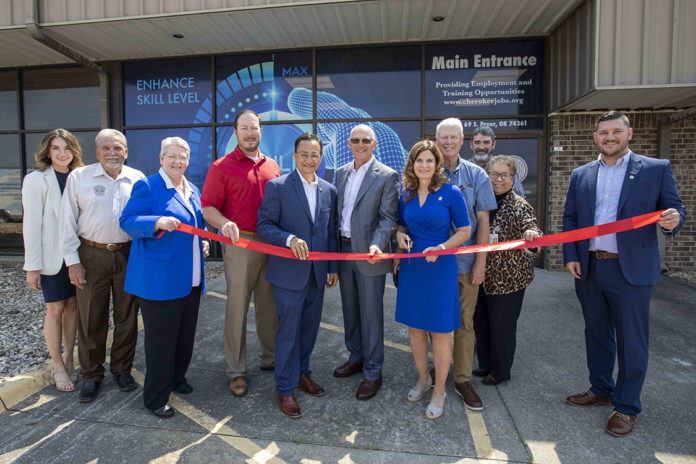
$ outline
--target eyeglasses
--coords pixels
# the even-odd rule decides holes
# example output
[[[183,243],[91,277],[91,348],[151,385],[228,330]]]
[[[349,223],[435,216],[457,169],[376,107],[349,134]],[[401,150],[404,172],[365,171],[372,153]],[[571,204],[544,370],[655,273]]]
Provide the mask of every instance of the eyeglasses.
[[[507,173],[488,172],[488,174],[491,179],[495,180],[499,178],[503,180],[507,180],[511,178],[513,174]]]
[[[349,140],[351,144],[359,144],[361,143],[365,145],[371,144],[373,141],[373,139],[367,138],[360,139],[358,138],[352,138]]]
[[[177,161],[184,162],[188,160],[188,156],[186,155],[164,154],[164,158],[171,161]]]
[[[303,160],[310,160],[314,162],[318,161],[321,157],[321,155],[319,154],[315,154],[299,153],[299,157]]]

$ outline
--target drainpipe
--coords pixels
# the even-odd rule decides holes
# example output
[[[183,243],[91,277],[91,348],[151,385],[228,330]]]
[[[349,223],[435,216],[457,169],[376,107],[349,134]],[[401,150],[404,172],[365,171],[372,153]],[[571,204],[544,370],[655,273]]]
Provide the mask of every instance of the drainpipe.
[[[99,78],[100,90],[100,105],[101,127],[106,128],[110,127],[110,80],[108,72],[102,67],[78,52],[62,43],[44,34],[39,25],[39,0],[26,0],[27,12],[28,12],[25,24],[28,32],[35,39],[50,48],[65,56],[84,67],[97,73]]]
[[[672,113],[662,118],[658,123],[658,158],[670,160],[671,156],[670,152],[671,134],[671,128],[673,124],[680,121],[691,117],[696,116],[696,107],[692,107],[684,110]],[[666,243],[665,237],[662,233],[658,233],[658,243],[660,251],[660,266],[662,272],[669,271],[664,258]]]

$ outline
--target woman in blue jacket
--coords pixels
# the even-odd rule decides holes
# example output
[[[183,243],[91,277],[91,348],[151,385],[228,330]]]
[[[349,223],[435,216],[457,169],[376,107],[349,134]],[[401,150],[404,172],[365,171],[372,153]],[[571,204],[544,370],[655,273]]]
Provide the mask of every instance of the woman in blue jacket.
[[[167,418],[174,415],[174,410],[167,404],[170,392],[189,394],[194,390],[185,377],[192,355],[200,298],[205,291],[204,257],[208,255],[209,243],[195,236],[174,230],[182,223],[201,228],[205,227],[201,211],[199,189],[183,177],[189,162],[190,149],[186,141],[178,137],[170,137],[162,140],[160,156],[161,167],[158,173],[136,182],[120,220],[120,227],[133,237],[124,290],[138,297],[144,324],[145,339],[146,373],[143,396],[145,406],[158,417]]]

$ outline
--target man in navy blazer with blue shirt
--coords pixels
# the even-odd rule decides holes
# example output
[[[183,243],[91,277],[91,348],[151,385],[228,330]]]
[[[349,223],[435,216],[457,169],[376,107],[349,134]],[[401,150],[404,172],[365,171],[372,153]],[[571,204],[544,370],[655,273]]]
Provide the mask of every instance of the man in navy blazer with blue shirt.
[[[637,229],[566,244],[563,248],[565,267],[575,279],[576,293],[583,309],[590,390],[566,398],[567,403],[574,406],[615,405],[605,430],[611,435],[622,437],[632,432],[636,417],[641,412],[640,395],[648,365],[649,305],[653,286],[660,278],[659,250],[655,226],[651,225]],[[658,226],[664,235],[671,236],[679,230],[686,216],[668,161],[637,155],[628,148],[633,132],[627,117],[618,111],[609,111],[599,118],[594,135],[600,154],[598,159],[576,169],[572,173],[563,214],[563,231],[569,231],[663,210]],[[613,377],[614,363],[618,353],[619,368],[616,383]]]
[[[267,182],[262,203],[258,213],[257,234],[269,244],[290,248],[297,259],[269,256],[266,278],[273,287],[279,321],[276,334],[275,377],[281,411],[289,417],[297,418],[302,415],[294,394],[294,388],[298,386],[312,396],[322,396],[326,392],[310,378],[309,359],[314,347],[320,323],[325,287],[334,287],[338,281],[338,264],[334,261],[306,261],[309,251],[335,252],[337,248],[336,221],[337,195],[334,187],[315,174],[321,163],[322,142],[315,134],[304,133],[295,142],[294,158],[297,166],[295,171]]]

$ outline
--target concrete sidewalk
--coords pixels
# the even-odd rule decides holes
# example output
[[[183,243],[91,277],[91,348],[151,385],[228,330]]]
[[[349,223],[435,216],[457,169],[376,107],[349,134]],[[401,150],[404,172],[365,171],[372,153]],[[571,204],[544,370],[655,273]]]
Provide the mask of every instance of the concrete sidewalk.
[[[202,300],[194,357],[187,377],[196,390],[190,396],[173,395],[170,403],[178,411],[174,419],[160,420],[142,407],[142,389],[127,393],[120,392],[110,378],[105,381],[95,403],[78,404],[78,392],[58,393],[51,385],[41,388],[0,416],[0,462],[100,463],[183,462],[421,463],[490,462],[584,463],[645,462],[684,463],[696,461],[696,405],[691,402],[696,389],[696,288],[667,278],[655,287],[651,313],[651,347],[649,372],[643,392],[643,412],[638,418],[634,434],[620,440],[603,432],[612,408],[600,407],[585,409],[566,406],[564,397],[587,389],[582,317],[569,274],[539,270],[527,293],[519,325],[517,351],[512,380],[492,388],[473,380],[485,406],[482,412],[466,410],[449,380],[444,417],[434,421],[424,418],[427,401],[408,403],[405,395],[416,379],[405,327],[394,322],[395,288],[388,287],[385,296],[385,357],[384,386],[373,400],[361,402],[354,397],[361,376],[339,379],[332,377],[332,370],[347,357],[341,330],[343,326],[338,288],[326,292],[321,330],[311,362],[314,379],[327,390],[327,395],[318,399],[296,391],[303,415],[295,421],[285,417],[276,406],[273,373],[259,371],[259,351],[252,311],[249,320],[249,394],[239,399],[228,393],[222,351],[225,281],[219,277]],[[133,375],[142,386],[144,363],[141,332]]]

